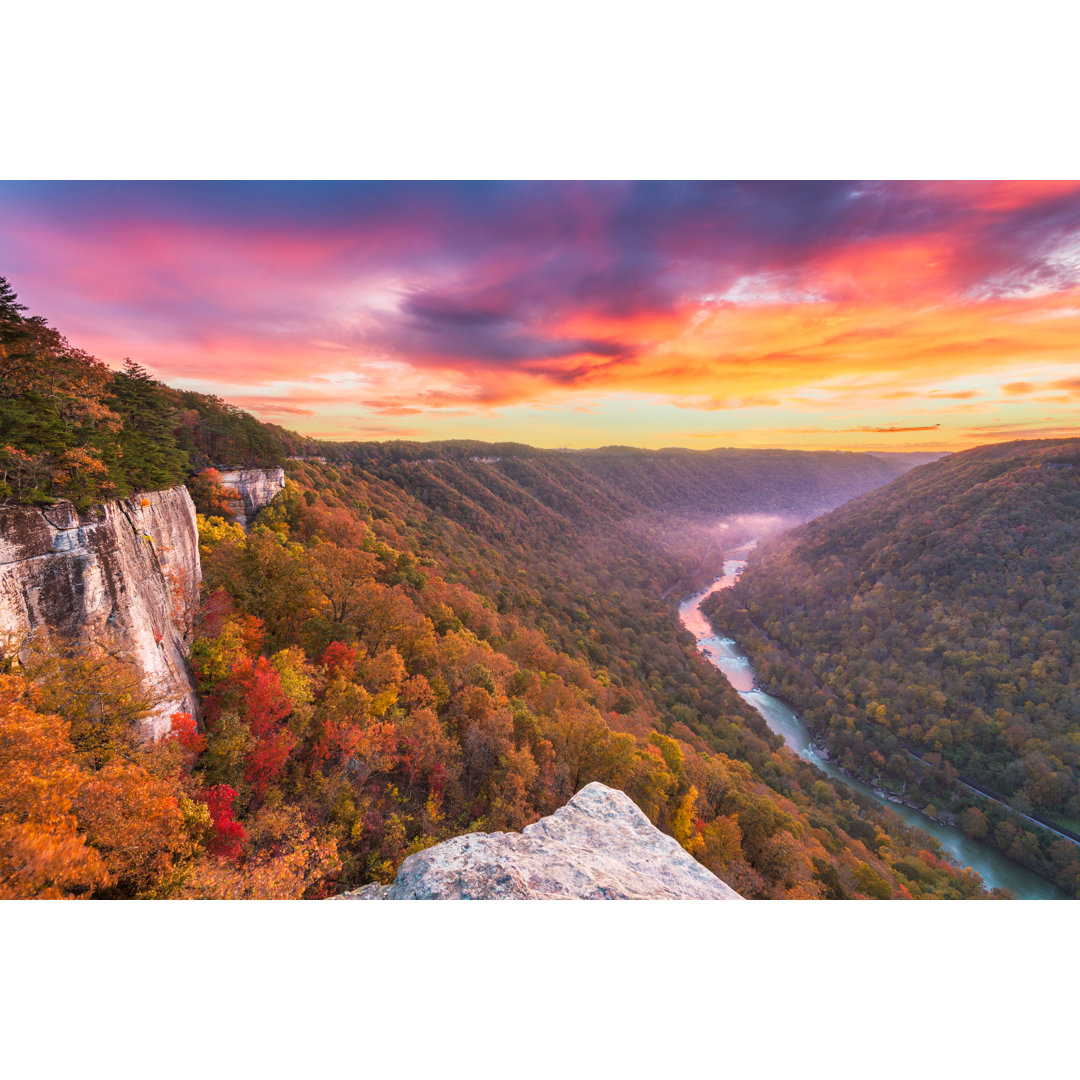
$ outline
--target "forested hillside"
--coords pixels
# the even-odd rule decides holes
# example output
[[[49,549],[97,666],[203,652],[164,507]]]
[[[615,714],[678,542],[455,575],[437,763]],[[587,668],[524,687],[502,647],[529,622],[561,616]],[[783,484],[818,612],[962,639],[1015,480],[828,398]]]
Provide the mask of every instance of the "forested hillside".
[[[439,503],[449,487],[460,498],[490,491],[496,499],[516,488],[537,500],[523,505],[530,512],[537,505],[583,523],[616,512],[641,514],[646,511],[714,519],[744,507],[759,512],[810,516],[900,475],[910,465],[906,459],[860,453],[720,449],[697,451],[676,448],[653,451],[618,446],[592,450],[545,450],[517,444],[493,444],[454,441],[435,443],[337,444],[336,453],[398,484],[441,509],[453,508],[453,502]]]
[[[759,549],[740,583],[711,602],[719,620],[747,648],[766,687],[793,704],[841,765],[938,812],[954,814],[970,836],[987,841],[1074,893],[1080,886],[1080,847],[977,795],[965,782],[1000,797],[1018,811],[1080,835],[1080,439],[1013,443],[975,449],[922,467]]]
[[[719,515],[753,512],[806,516],[873,486],[901,468],[866,455],[612,450],[572,453],[475,444],[314,444],[218,402],[166,388],[132,365],[119,374],[74,349],[41,320],[25,318],[9,289],[4,295],[0,438],[5,499],[42,503],[63,495],[81,504],[188,478],[198,505],[204,586],[194,661],[203,715],[175,714],[173,735],[149,746],[136,733],[153,700],[124,663],[87,642],[37,643],[0,660],[0,894],[7,896],[187,897],[320,896],[393,876],[405,855],[463,831],[517,828],[550,812],[593,779],[626,791],[654,822],[741,893],[754,897],[984,896],[977,878],[942,861],[936,842],[795,758],[697,653],[662,594],[711,574],[723,555]],[[221,494],[206,464],[273,464],[285,460],[287,486],[246,531],[213,513]]]
[[[8,282],[0,276],[0,500],[39,504],[66,497],[82,508],[107,498],[125,497],[133,491],[163,489],[183,482],[192,472],[214,463],[280,465],[288,455],[318,453],[313,441],[264,423],[215,397],[166,387],[129,360],[120,372],[72,345],[40,316],[28,317]]]

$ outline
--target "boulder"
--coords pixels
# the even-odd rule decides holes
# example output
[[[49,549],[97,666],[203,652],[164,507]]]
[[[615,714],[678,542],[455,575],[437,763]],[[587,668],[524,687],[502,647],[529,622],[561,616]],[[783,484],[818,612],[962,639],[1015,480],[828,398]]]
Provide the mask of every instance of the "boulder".
[[[371,885],[334,899],[744,899],[719,878],[691,857],[675,840],[659,831],[624,793],[596,782],[589,784],[560,809],[517,833],[476,833],[459,836],[412,855],[403,862],[395,882],[389,886]]]

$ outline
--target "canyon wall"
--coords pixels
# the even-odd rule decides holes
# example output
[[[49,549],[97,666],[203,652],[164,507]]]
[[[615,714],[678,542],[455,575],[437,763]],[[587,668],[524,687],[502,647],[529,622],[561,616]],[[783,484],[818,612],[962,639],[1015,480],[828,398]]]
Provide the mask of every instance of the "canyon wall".
[[[238,468],[233,469],[223,468],[219,470],[223,486],[237,492],[238,498],[230,501],[230,508],[233,520],[246,526],[263,506],[268,505],[279,491],[283,490],[285,483],[284,469]]]
[[[201,577],[194,505],[184,486],[168,490],[139,494],[123,500],[114,500],[81,514],[66,500],[44,507],[0,507],[0,649],[7,655],[24,651],[32,635],[68,638],[96,645],[136,665],[158,702],[146,726],[155,737],[169,730],[171,712],[197,712],[194,686],[187,662]]]
[[[560,809],[517,833],[471,833],[437,844],[405,859],[392,885],[370,885],[334,899],[704,899],[735,900],[744,898],[686,852],[677,841],[656,829],[640,809],[622,792],[593,781]]]

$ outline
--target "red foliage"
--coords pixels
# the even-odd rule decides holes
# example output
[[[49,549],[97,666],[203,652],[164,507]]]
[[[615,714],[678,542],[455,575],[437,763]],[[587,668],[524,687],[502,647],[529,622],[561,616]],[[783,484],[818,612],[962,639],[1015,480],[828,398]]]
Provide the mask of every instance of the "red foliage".
[[[440,762],[436,762],[431,768],[429,779],[429,788],[433,796],[437,798],[441,796],[447,781],[447,771],[444,765]]]
[[[225,622],[234,613],[234,602],[224,588],[219,587],[208,596],[203,604],[202,615],[202,633],[208,637],[216,637],[222,632]]]
[[[955,868],[945,860],[924,849],[918,851],[918,857],[934,869],[939,871],[943,871],[951,874],[955,876]]]
[[[223,699],[221,694],[207,694],[202,697],[202,708],[204,721],[208,728],[212,729],[219,718],[223,707]]]
[[[297,741],[292,733],[282,729],[281,723],[292,710],[292,705],[284,691],[279,676],[265,657],[250,658],[245,657],[234,665],[229,681],[231,691],[235,692],[244,717],[256,743],[247,756],[245,776],[252,785],[256,798],[261,798],[281,772]]]
[[[206,790],[206,803],[210,813],[213,825],[213,833],[208,843],[208,850],[213,854],[235,861],[239,858],[246,835],[244,828],[236,819],[231,805],[238,793],[228,785],[217,785]]]
[[[245,777],[252,785],[253,791],[257,798],[262,798],[272,783],[277,779],[296,744],[296,738],[291,732],[284,730],[260,738],[249,753],[246,760]]]
[[[332,675],[341,672],[350,672],[354,669],[358,651],[356,647],[339,641],[333,641],[326,649],[319,659],[319,663],[325,667],[328,673]]]
[[[171,714],[171,728],[165,738],[178,740],[181,746],[195,757],[206,748],[207,742],[206,736],[198,731],[196,722],[191,713],[178,712]]]
[[[255,658],[245,657],[235,663],[228,681],[231,690],[238,691],[237,698],[252,733],[257,738],[274,732],[279,722],[291,712],[292,706],[281,684],[280,677],[265,657],[260,656]]]
[[[265,625],[261,618],[251,615],[242,615],[235,620],[239,627],[244,646],[250,654],[258,654],[263,648],[265,637]]]
[[[233,511],[233,503],[240,497],[235,489],[225,486],[220,471],[211,467],[202,470],[189,483],[189,488],[198,510],[210,516],[221,516],[231,520]]]

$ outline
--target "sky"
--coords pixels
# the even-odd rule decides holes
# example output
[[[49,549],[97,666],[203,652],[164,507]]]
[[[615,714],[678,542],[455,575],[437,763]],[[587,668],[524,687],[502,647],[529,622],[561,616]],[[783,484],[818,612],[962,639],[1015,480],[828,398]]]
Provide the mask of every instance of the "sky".
[[[219,395],[267,421],[330,440],[476,438],[570,447],[610,445],[880,450],[953,450],[992,441],[1080,434],[1080,182],[12,182],[0,183],[0,270],[32,313],[43,315],[75,344],[116,367],[128,356],[171,385]]]

